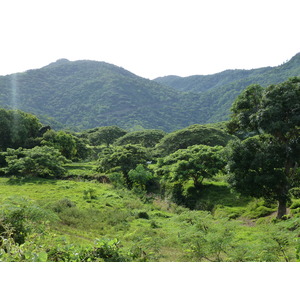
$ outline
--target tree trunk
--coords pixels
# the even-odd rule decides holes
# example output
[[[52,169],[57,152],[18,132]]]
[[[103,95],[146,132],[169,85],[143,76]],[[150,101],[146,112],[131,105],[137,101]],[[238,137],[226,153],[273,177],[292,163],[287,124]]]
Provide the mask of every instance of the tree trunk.
[[[285,214],[286,216],[287,211],[286,204],[287,204],[287,200],[284,196],[282,199],[278,200],[278,204],[277,219],[281,219]]]

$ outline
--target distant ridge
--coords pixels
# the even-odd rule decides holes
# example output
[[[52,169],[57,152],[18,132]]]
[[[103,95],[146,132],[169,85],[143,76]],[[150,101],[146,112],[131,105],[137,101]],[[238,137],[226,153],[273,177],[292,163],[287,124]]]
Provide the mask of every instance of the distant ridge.
[[[0,76],[0,106],[6,108],[17,108],[37,115],[44,124],[49,124],[57,128],[60,127],[81,130],[101,126],[116,125],[127,129],[134,128],[161,129],[168,132],[183,128],[193,124],[202,124],[228,120],[232,103],[242,90],[251,84],[256,83],[266,86],[284,81],[293,76],[300,76],[300,52],[287,62],[277,67],[270,67],[248,70],[228,70],[212,75],[196,75],[187,77],[171,76],[160,77],[154,80],[150,80],[137,76],[129,71],[109,63],[86,60],[72,61],[65,59],[60,59],[42,68],[4,76]]]

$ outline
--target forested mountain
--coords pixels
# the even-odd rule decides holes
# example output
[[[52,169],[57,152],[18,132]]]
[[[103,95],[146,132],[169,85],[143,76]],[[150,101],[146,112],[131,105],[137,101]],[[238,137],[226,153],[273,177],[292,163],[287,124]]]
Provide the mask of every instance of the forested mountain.
[[[186,77],[174,76],[171,75],[154,79],[157,82],[183,92],[191,92],[200,93],[209,91],[238,81],[242,85],[256,83],[265,86],[271,84],[275,84],[284,81],[286,77],[299,76],[300,72],[300,52],[289,61],[277,67],[269,67],[247,70],[228,70],[218,73],[210,75],[195,75]]]
[[[77,61],[73,62],[63,59],[42,68],[5,76],[0,76],[0,107],[20,109],[37,115],[44,124],[54,126],[55,128],[64,127],[80,130],[102,126],[116,125],[126,129],[136,128],[159,129],[169,132],[183,128],[193,124],[202,124],[226,120],[230,112],[231,104],[244,88],[253,83],[258,83],[264,86],[274,83],[281,82],[292,76],[300,76],[300,53],[288,62],[278,67],[270,67],[252,70],[228,70],[217,74],[204,76],[193,76],[185,78],[170,76],[153,80],[144,79],[122,68],[104,62],[88,61]]]
[[[248,86],[252,84],[259,84],[264,87],[272,84],[276,84],[284,81],[290,77],[295,76],[300,76],[300,53],[298,53],[289,61],[277,67],[270,67],[248,70],[228,70],[212,75],[198,75],[187,77],[171,76],[161,77],[154,80],[154,81],[183,92],[191,92],[199,94],[199,101],[202,107],[206,108],[201,116],[203,123],[211,123],[223,121],[227,119],[230,112],[230,108],[233,102],[240,93]]]
[[[71,62],[64,59],[40,69],[0,77],[0,105],[5,108],[17,108],[37,115],[43,122],[52,124],[52,120],[48,120],[45,116],[50,117],[66,126],[73,128],[75,127],[79,130],[101,126],[116,125],[127,129],[137,126],[147,128],[154,128],[169,131],[182,128],[190,122],[195,123],[200,121],[196,114],[191,118],[187,118],[185,107],[189,107],[185,103],[198,102],[198,95],[186,94],[164,86],[152,81],[137,76],[121,68],[103,62],[87,61],[81,61]]]

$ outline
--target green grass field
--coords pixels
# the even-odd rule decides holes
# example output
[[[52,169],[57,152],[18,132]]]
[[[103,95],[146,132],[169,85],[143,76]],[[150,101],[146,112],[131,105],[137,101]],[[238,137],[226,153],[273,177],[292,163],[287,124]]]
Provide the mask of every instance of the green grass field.
[[[3,216],[23,210],[21,220],[26,230],[25,243],[21,246],[34,254],[22,256],[15,252],[2,254],[1,260],[18,261],[76,261],[76,253],[81,249],[94,247],[96,242],[106,248],[131,261],[296,261],[300,226],[300,218],[297,214],[297,207],[290,212],[295,214],[283,221],[276,221],[273,213],[277,207],[265,207],[263,200],[242,198],[231,192],[222,178],[218,177],[204,185],[203,191],[196,195],[198,208],[205,204],[211,211],[189,210],[155,194],[141,198],[136,194],[126,189],[118,189],[109,184],[105,184],[80,178],[82,174],[93,174],[93,165],[75,164],[68,166],[70,172],[79,176],[76,180],[50,180],[37,178],[25,179],[0,177],[0,202]]]

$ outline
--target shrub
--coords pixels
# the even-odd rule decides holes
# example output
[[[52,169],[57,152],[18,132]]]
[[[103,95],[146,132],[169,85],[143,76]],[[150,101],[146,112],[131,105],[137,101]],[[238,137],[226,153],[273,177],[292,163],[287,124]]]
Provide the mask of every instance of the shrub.
[[[66,173],[66,171],[63,165],[67,160],[61,155],[59,151],[53,148],[45,146],[41,147],[38,146],[32,149],[23,149],[14,150],[10,149],[10,153],[6,156],[7,166],[4,170],[9,175],[19,175],[24,176],[43,177],[47,178],[60,177]]]
[[[92,187],[88,188],[83,191],[84,197],[84,199],[95,199],[97,198],[96,193],[96,189],[94,188],[90,188]]]
[[[275,211],[275,209],[269,208],[265,206],[260,206],[250,211],[248,211],[244,214],[243,215],[252,219],[256,219],[262,217],[268,216],[269,215]]]
[[[63,199],[61,200],[60,200],[54,203],[52,206],[53,211],[57,213],[61,213],[64,210],[68,208],[74,207],[77,205],[70,200],[68,199]]]
[[[239,217],[245,212],[245,208],[237,207],[225,207],[221,205],[217,205],[214,211],[214,217],[218,218],[222,218],[226,217],[229,219],[235,219]]]
[[[291,205],[290,208],[292,209],[296,209],[300,207],[300,200],[293,200]]]

